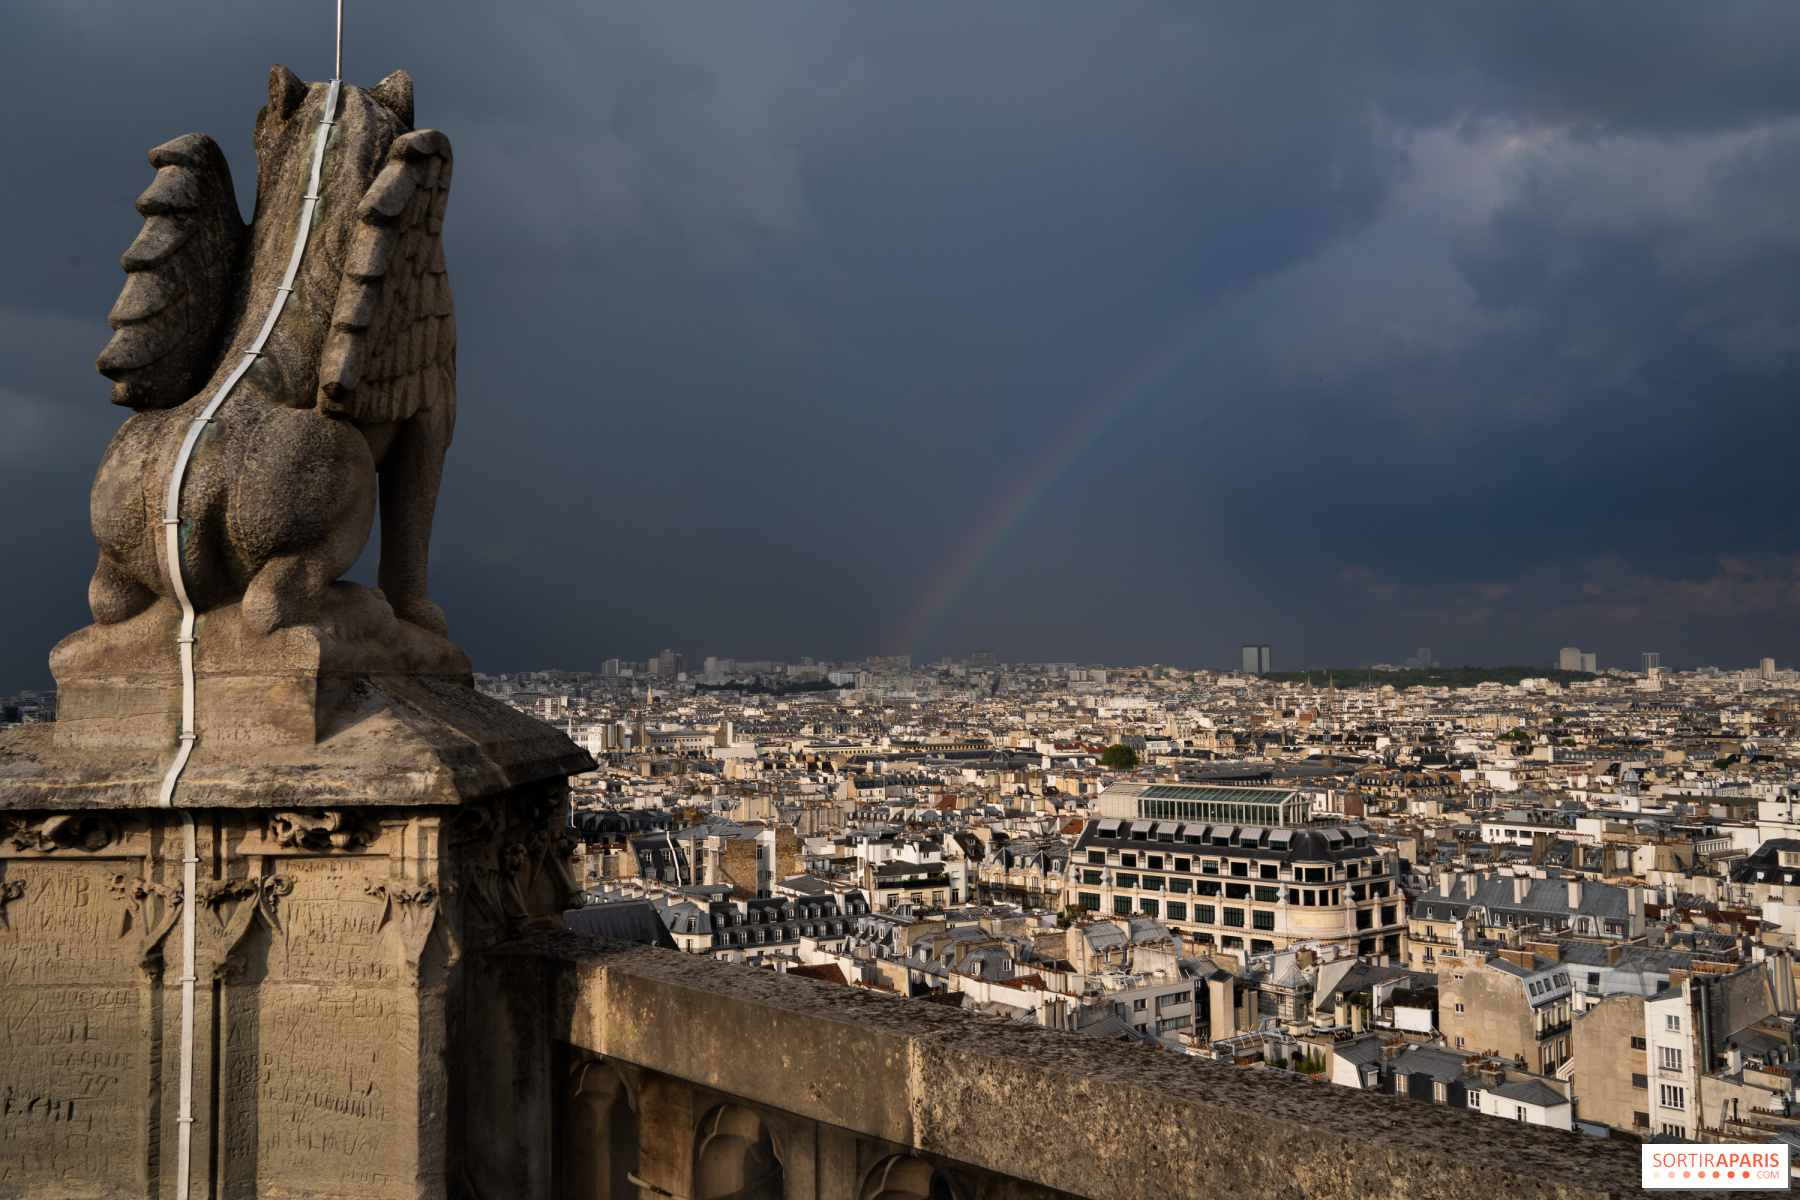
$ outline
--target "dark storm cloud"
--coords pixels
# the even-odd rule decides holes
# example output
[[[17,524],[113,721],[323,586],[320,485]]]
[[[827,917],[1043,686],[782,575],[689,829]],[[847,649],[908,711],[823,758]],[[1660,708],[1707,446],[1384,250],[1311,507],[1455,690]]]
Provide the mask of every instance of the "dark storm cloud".
[[[1615,663],[1650,647],[1674,661],[1796,655],[1796,552],[1786,478],[1800,347],[1800,23],[1787,5],[965,5],[351,4],[346,73],[367,83],[402,65],[416,75],[419,120],[452,136],[459,164],[446,237],[459,306],[461,417],[439,513],[434,591],[481,666],[584,665],[673,645],[697,654],[856,656],[893,647],[968,536],[1120,381],[1167,346],[1195,343],[1177,378],[1139,397],[971,578],[924,652],[1223,664],[1239,639],[1272,640],[1287,665],[1395,659],[1425,641],[1444,659],[1534,661],[1576,641]],[[47,645],[85,621],[86,485],[118,415],[92,371],[153,144],[194,129],[221,140],[249,208],[248,134],[270,61],[328,74],[329,5],[16,5],[0,55],[24,113],[0,195],[0,458],[10,510],[0,691],[44,682]]]

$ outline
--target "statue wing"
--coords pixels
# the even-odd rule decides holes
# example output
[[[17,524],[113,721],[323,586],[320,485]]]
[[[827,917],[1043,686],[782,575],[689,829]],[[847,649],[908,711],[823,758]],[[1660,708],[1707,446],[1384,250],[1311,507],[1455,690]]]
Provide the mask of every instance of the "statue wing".
[[[320,410],[364,425],[405,419],[424,409],[455,400],[455,328],[451,294],[441,246],[441,231],[453,166],[449,139],[436,130],[420,130],[395,139],[386,164],[362,200],[321,362],[318,404]]]
[[[133,409],[171,408],[188,400],[214,366],[247,228],[239,215],[228,165],[217,144],[203,134],[189,134],[153,149],[148,156],[158,175],[136,202],[137,211],[147,219],[141,232],[120,260],[128,280],[108,319],[116,333],[96,361],[96,370],[115,381],[110,400]]]

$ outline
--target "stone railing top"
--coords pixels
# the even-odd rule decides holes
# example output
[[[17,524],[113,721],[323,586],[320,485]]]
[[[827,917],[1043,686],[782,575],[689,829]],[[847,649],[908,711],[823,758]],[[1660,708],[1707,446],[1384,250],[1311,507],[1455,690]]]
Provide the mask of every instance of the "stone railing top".
[[[995,1019],[900,997],[555,930],[543,929],[492,953],[546,959],[553,968],[553,1035],[578,1046],[786,1111],[1096,1200],[1159,1196],[1601,1197],[1639,1192],[1639,1147],[1314,1081]]]

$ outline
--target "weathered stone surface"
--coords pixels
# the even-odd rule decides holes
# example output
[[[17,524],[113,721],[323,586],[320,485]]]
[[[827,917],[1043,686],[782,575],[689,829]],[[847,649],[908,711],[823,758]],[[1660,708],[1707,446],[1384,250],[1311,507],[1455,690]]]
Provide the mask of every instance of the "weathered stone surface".
[[[321,193],[298,276],[261,355],[230,393],[197,447],[182,488],[181,572],[186,589],[202,612],[241,603],[246,626],[258,634],[329,623],[328,590],[356,560],[368,538],[379,487],[383,523],[379,575],[384,599],[398,618],[442,636],[446,622],[428,595],[427,549],[442,461],[454,427],[454,336],[437,328],[452,323],[439,239],[450,174],[449,140],[434,131],[411,132],[411,82],[400,72],[371,91],[345,84],[327,146]],[[194,134],[152,152],[160,172],[138,203],[147,223],[123,261],[132,278],[114,311],[115,336],[97,365],[118,382],[114,400],[142,410],[120,429],[102,462],[93,493],[93,527],[101,555],[89,596],[98,625],[124,624],[172,593],[160,522],[178,447],[196,415],[226,381],[270,313],[292,255],[328,84],[303,84],[278,66],[255,133],[259,164],[256,218],[247,231],[237,219],[229,172],[212,141]],[[347,282],[366,292],[351,306],[361,323],[333,332],[331,315]],[[389,179],[372,207],[362,203],[380,179]]]
[[[194,1194],[368,1197],[445,1196],[462,1170],[461,1138],[451,1116],[465,1112],[463,1053],[482,1053],[483,1039],[458,1040],[468,989],[464,958],[538,919],[552,920],[573,897],[564,846],[554,835],[563,813],[562,788],[521,789],[464,809],[353,810],[335,813],[205,812],[199,813],[198,964]],[[178,1079],[181,831],[178,813],[154,810],[71,820],[54,814],[8,814],[0,824],[0,1196],[98,1197],[173,1194]]]
[[[1008,1023],[885,995],[554,931],[530,934],[490,955],[548,963],[542,972],[514,971],[518,989],[538,988],[554,1010],[552,1036],[619,1069],[717,1091],[758,1108],[1014,1180],[1103,1200],[1156,1196],[1331,1197],[1600,1197],[1638,1194],[1638,1147],[1328,1085]],[[681,1194],[683,1158],[670,1154],[658,1185]],[[648,1108],[639,1106],[639,1136],[650,1139]]]

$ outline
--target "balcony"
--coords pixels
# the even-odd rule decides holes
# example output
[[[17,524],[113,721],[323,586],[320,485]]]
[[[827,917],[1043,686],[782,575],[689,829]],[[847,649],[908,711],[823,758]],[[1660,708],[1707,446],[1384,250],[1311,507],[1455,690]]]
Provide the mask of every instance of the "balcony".
[[[1540,1041],[1567,1033],[1572,1029],[1572,1020],[1566,1020],[1544,1025],[1538,1029],[1536,1036]]]

